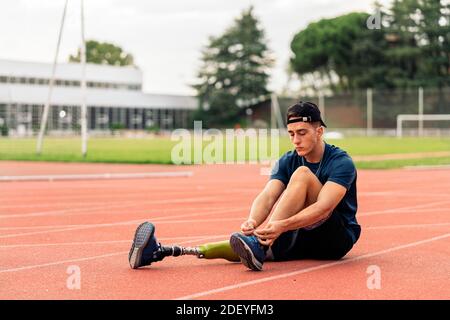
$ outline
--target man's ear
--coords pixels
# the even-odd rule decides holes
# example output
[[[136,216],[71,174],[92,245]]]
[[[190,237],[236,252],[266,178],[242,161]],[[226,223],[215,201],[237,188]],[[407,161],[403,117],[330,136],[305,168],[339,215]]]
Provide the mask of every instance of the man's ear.
[[[323,126],[319,126],[317,129],[317,130],[319,137],[322,137],[324,132],[324,128]]]

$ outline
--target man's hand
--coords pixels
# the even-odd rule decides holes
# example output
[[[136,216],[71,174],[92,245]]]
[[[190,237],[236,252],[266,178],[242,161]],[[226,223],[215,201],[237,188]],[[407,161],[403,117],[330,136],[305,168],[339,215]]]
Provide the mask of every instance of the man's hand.
[[[258,195],[253,202],[250,210],[249,217],[241,226],[241,232],[247,236],[252,235],[257,227],[262,224],[266,220],[270,213],[274,205],[281,195],[285,189],[285,185],[281,181],[276,179],[273,179],[268,181],[264,189]]]
[[[276,239],[283,233],[287,231],[286,225],[285,221],[282,220],[278,221],[269,222],[263,229],[255,230],[253,234],[257,236],[259,241],[262,245],[271,246]]]
[[[254,230],[255,232],[256,224],[256,220],[251,218],[250,218],[243,223],[242,222],[241,229],[242,233],[248,236],[253,234]]]

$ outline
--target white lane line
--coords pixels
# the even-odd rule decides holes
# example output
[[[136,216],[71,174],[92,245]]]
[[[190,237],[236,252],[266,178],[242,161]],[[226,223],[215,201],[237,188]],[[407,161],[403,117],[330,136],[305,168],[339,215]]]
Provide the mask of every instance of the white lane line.
[[[211,191],[207,188],[203,189],[196,189],[191,186],[187,186],[181,190],[147,190],[140,192],[120,192],[112,193],[105,190],[101,190],[95,191],[87,189],[83,191],[90,193],[86,195],[75,196],[70,198],[63,196],[59,197],[57,193],[52,197],[47,197],[41,194],[25,199],[25,197],[21,196],[16,199],[9,197],[1,197],[0,201],[2,204],[0,208],[14,209],[29,208],[35,207],[31,202],[38,202],[37,207],[45,207],[54,205],[67,206],[79,204],[82,202],[91,205],[100,205],[108,202],[115,201],[116,203],[138,201],[148,198],[148,196],[154,193],[167,195],[168,199],[172,199],[186,194],[186,189],[188,188],[197,193],[193,195],[210,196],[216,196],[218,192]],[[234,190],[224,190],[219,193],[224,194],[236,194],[240,195],[244,193],[255,194],[255,192],[250,192],[238,191]],[[93,200],[91,199],[97,200],[88,202],[87,200]],[[21,204],[24,202],[28,202],[28,204]]]
[[[415,192],[405,192],[403,191],[399,192],[393,191],[379,191],[381,192],[376,191],[370,192],[358,191],[358,196],[368,197],[372,197],[383,196],[381,197],[391,196],[391,198],[396,198],[400,196],[405,197],[418,197],[418,196],[422,198],[427,197],[443,197],[450,198],[450,195],[447,193],[432,193],[426,194]]]
[[[0,236],[0,238],[10,238],[15,237],[26,236],[42,234],[67,231],[82,229],[79,227],[77,228],[67,228],[48,230],[32,232],[28,232],[16,234],[12,234],[4,235]]]
[[[131,242],[130,238],[129,240],[120,240],[98,241],[76,242],[45,243],[4,245],[0,245],[0,249],[15,248],[38,247],[56,246],[60,246],[95,245],[109,244],[120,243],[127,243]],[[450,226],[450,222],[448,223],[436,223],[414,224],[393,225],[373,226],[367,226],[363,227],[363,230],[379,230],[392,229],[415,228],[424,228],[439,227]],[[159,238],[158,236],[158,241],[170,241],[188,239],[197,239],[201,238],[208,237],[207,235],[203,235],[199,236],[191,236],[173,237]],[[228,238],[231,234],[226,234],[217,236],[218,237]],[[235,218],[238,219],[244,219],[242,218]],[[169,221],[163,221],[166,222],[171,222]]]
[[[94,245],[98,245],[122,243],[132,243],[132,238],[125,240],[119,240],[97,241],[75,242],[46,243],[19,244],[11,245],[0,245],[0,249],[18,248],[39,247],[44,247],[75,246]],[[206,235],[196,236],[169,237],[156,238],[159,241],[172,241],[185,240],[189,239],[192,240],[196,240],[211,237],[223,238],[225,239],[229,237],[229,233],[224,235],[218,235],[210,236]]]
[[[46,189],[46,193],[43,194],[34,192],[31,194],[23,194],[23,191],[14,191],[10,196],[6,192],[1,194],[0,199],[5,206],[12,206],[18,203],[16,202],[46,201],[45,204],[51,204],[56,202],[64,204],[70,204],[74,202],[80,202],[80,200],[100,200],[97,202],[102,203],[102,201],[108,201],[112,198],[114,198],[118,201],[124,201],[120,197],[128,198],[131,197],[144,197],[156,192],[165,193],[169,193],[169,191],[175,191],[176,194],[183,192],[185,193],[186,187],[182,190],[174,190],[174,188],[168,189],[160,188],[162,189],[154,189],[148,188],[136,191],[136,190],[124,192],[124,188],[122,185],[121,190],[115,190],[113,192],[107,188],[99,188],[99,190],[94,190],[91,188],[83,188],[83,193],[74,193],[79,191],[71,190],[72,194],[68,195],[63,189],[53,190]],[[18,206],[23,207],[26,205],[18,205]],[[42,187],[38,190],[42,192]],[[88,194],[84,193],[91,192]]]
[[[103,228],[121,226],[129,225],[134,224],[138,224],[147,221],[144,219],[135,220],[127,222],[110,224],[94,225],[76,227],[57,229],[47,230],[41,231],[20,233],[16,234],[12,234],[4,235],[0,236],[0,239],[34,235],[42,234],[55,233],[67,231],[80,230],[85,230],[95,228]],[[162,220],[158,222],[158,225],[163,224],[175,224],[190,223],[188,224],[197,223],[220,222],[233,221],[244,221],[246,217],[238,217],[236,218],[224,218],[192,220]],[[150,221],[156,221],[154,219]]]
[[[418,212],[425,211],[429,212],[434,211],[444,211],[448,209],[442,208],[428,208],[433,206],[440,205],[446,203],[450,203],[450,200],[446,200],[413,206],[404,207],[382,210],[371,211],[363,213],[358,213],[356,217],[363,217],[382,214],[393,213],[400,213]],[[28,229],[53,228],[63,228],[75,226],[87,226],[85,225],[60,225],[58,226],[45,226],[23,227],[1,227],[0,230]],[[151,218],[152,221],[162,219],[169,218],[173,218],[202,215],[202,214],[206,215],[209,213],[197,213],[195,214],[181,215],[169,217],[161,217]],[[54,214],[58,214],[70,212],[70,208],[69,210],[62,210],[51,212]],[[178,199],[179,202],[182,202],[192,200],[192,198],[187,198],[183,199]],[[236,210],[246,210],[248,207],[242,207],[240,208],[236,208]],[[218,213],[217,211],[211,212],[210,210],[209,214]],[[227,210],[234,211],[234,208],[226,209]],[[203,208],[198,208],[197,210],[206,210]],[[29,214],[26,214],[22,216],[29,216]],[[131,221],[140,221],[140,219],[136,220]],[[188,208],[185,210],[193,210]],[[170,209],[165,209],[165,211],[169,210]],[[174,210],[179,210],[178,208]]]
[[[170,200],[148,201],[141,201],[137,202],[123,203],[119,205],[112,205],[84,208],[70,209],[51,211],[40,212],[34,213],[18,214],[6,215],[0,215],[0,219],[3,218],[19,218],[23,217],[44,216],[60,215],[65,214],[65,215],[70,214],[76,212],[82,212],[83,215],[90,214],[95,214],[94,211],[103,211],[106,209],[122,208],[136,206],[141,206],[145,204],[158,204],[191,202],[217,199],[217,197],[210,197],[206,198],[189,198]],[[387,213],[404,210],[426,207],[446,203],[450,203],[450,200],[446,201],[443,201],[424,204],[413,206],[403,207],[385,210],[382,210],[359,214],[358,217],[377,214]]]
[[[450,169],[450,165],[417,165],[415,166],[406,166],[402,168],[405,170],[437,170]]]
[[[163,216],[158,216],[150,218],[147,217],[142,219],[150,219],[150,221],[156,221],[169,219],[190,217],[203,216],[208,216],[214,214],[225,213],[229,213],[241,210],[244,212],[249,208],[247,207],[215,207],[215,210],[211,210],[210,208],[196,208],[191,207],[187,208],[166,209],[162,212],[144,212],[148,215],[155,214],[165,214],[170,212],[187,211],[195,211],[195,213],[190,213],[173,215]],[[110,225],[111,223],[103,223],[99,224],[85,224],[63,225],[56,225],[34,226],[1,227],[0,226],[0,231],[23,230],[27,230],[54,229],[72,227],[80,227],[99,226]],[[122,223],[140,221],[141,219],[132,219],[134,220],[129,220],[117,222],[115,223]]]
[[[389,229],[409,228],[422,228],[437,227],[450,226],[450,222],[448,223],[440,223],[420,224],[414,224],[394,225],[375,226],[371,226],[362,228],[365,230],[370,230]]]
[[[144,221],[147,218],[138,219],[116,223],[105,224],[99,225],[78,226],[67,229],[65,225],[64,228],[55,230],[48,230],[26,233],[21,233],[17,234],[7,235],[0,236],[0,238],[9,238],[19,236],[32,235],[45,233],[66,231],[82,229],[86,229],[96,227],[107,227],[119,225],[124,225],[131,224]],[[443,201],[435,202],[413,206],[402,207],[398,208],[382,210],[375,211],[357,214],[358,218],[369,216],[383,214],[400,213],[409,213],[408,209],[409,210],[413,210],[422,208],[426,208],[434,206],[443,204],[450,203],[450,199],[449,201]],[[192,214],[180,215],[168,217],[164,217],[148,218],[151,221],[169,220],[170,219],[184,217],[190,217],[202,215],[207,215],[219,213],[228,213],[228,210],[219,212],[199,213]],[[187,220],[186,223],[198,222],[194,220]],[[247,208],[245,207],[235,210],[243,210]]]
[[[129,250],[123,251],[107,254],[94,256],[89,257],[58,261],[49,263],[33,265],[14,268],[0,270],[0,274],[3,273],[8,273],[13,272],[33,269],[37,268],[46,267],[76,262],[80,262],[98,259],[128,254]],[[196,243],[202,241],[204,241],[217,238],[217,236],[210,236],[193,240],[185,241],[178,244]]]
[[[196,293],[176,298],[173,300],[189,300],[203,297],[211,295],[254,285],[271,281],[285,278],[332,267],[374,257],[390,253],[396,251],[420,245],[450,237],[450,232],[445,234],[427,239],[393,247],[383,250],[358,256],[351,258],[330,263],[326,263],[316,266],[292,272],[284,273],[275,276],[265,277],[255,280],[244,282],[234,285],[227,286],[211,290]]]
[[[83,214],[92,214],[96,211],[103,211],[106,209],[115,209],[152,204],[161,204],[184,203],[189,203],[199,201],[218,200],[222,200],[222,197],[215,196],[213,197],[186,198],[178,199],[158,200],[144,201],[134,201],[118,204],[97,206],[95,207],[70,209],[50,211],[38,212],[34,213],[18,214],[0,215],[0,219],[17,218],[41,216],[50,216],[83,212]],[[450,203],[450,199],[449,200],[441,201],[411,206],[381,210],[358,214],[358,217],[389,213],[394,213],[398,211],[421,208],[432,207],[432,206]]]
[[[21,190],[14,190],[14,192],[8,192],[3,190],[0,194],[0,202],[5,203],[13,202],[11,203],[36,200],[40,201],[45,200],[51,203],[57,201],[74,200],[78,199],[81,200],[92,199],[109,200],[113,196],[117,197],[121,196],[124,197],[130,195],[138,197],[139,196],[146,197],[149,193],[160,192],[164,191],[165,194],[185,194],[187,189],[204,193],[210,190],[211,186],[207,185],[197,186],[191,184],[185,185],[178,183],[177,185],[169,188],[162,187],[158,188],[153,188],[150,186],[143,188],[131,189],[134,191],[132,192],[123,193],[124,187],[114,188],[114,192],[110,191],[111,188],[97,188],[100,190],[94,190],[88,187],[82,188],[83,194],[73,194],[79,190],[73,190],[72,184],[70,188],[72,195],[67,195],[61,187],[56,190],[46,188],[46,193],[44,194],[34,192],[30,194],[25,193]],[[221,193],[229,193],[233,194],[250,193],[255,194],[262,189],[242,189],[229,187],[231,188],[228,190],[221,190]],[[109,191],[104,194],[98,194],[102,191]],[[93,192],[89,194],[84,194],[88,190]],[[42,185],[38,190],[42,193]],[[2,189],[0,183],[0,190]]]
[[[113,194],[109,193],[106,195],[80,195],[70,196],[64,195],[60,196],[56,194],[50,197],[45,197],[42,195],[38,197],[34,194],[32,198],[26,199],[30,202],[33,198],[39,201],[43,199],[47,199],[51,202],[35,204],[17,204],[16,202],[24,202],[24,196],[13,198],[2,193],[0,197],[1,202],[14,202],[11,204],[4,204],[0,205],[0,208],[29,208],[48,207],[55,204],[63,206],[67,206],[80,204],[80,201],[62,201],[69,199],[78,199],[80,200],[93,199],[101,201],[90,202],[84,202],[84,204],[97,205],[104,203],[102,201],[110,201],[112,196],[114,196],[116,201],[122,201],[116,197],[124,196],[123,192]],[[421,198],[428,197],[450,197],[449,194],[441,193],[425,194],[389,191],[375,192],[363,192],[358,192],[358,196],[363,197],[392,196],[396,197],[400,196],[409,197],[415,197],[420,196]],[[155,189],[147,188],[137,192],[131,192],[126,194],[128,200],[128,196],[136,197],[136,201],[138,201],[152,192],[171,191],[170,195],[181,194],[185,194],[185,187],[184,186],[178,190],[174,188],[159,188]],[[233,194],[236,193],[248,193],[252,194],[257,193],[261,189],[239,189],[233,188],[233,190],[227,190],[224,192]],[[201,187],[192,189],[197,191],[208,190],[208,187]]]
[[[100,195],[96,196],[84,196],[76,197],[77,201],[63,201],[59,198],[47,200],[50,202],[41,203],[43,199],[42,197],[36,197],[35,200],[41,202],[34,204],[17,204],[17,202],[24,202],[23,198],[16,199],[13,204],[6,204],[0,205],[0,209],[19,209],[56,207],[78,206],[77,209],[85,208],[88,209],[94,206],[102,205],[106,202],[124,203],[124,201],[119,197],[123,197],[128,203],[132,202],[137,202],[148,197],[148,195],[154,192],[163,193],[163,190],[145,190],[145,192],[133,193],[127,193],[113,194],[109,193],[105,196]],[[255,194],[255,192],[247,190],[243,191],[234,190],[221,191],[221,194],[238,194],[240,195],[244,193]],[[175,198],[179,195],[186,195],[186,188],[183,189],[176,192],[171,191],[169,192],[164,192],[164,194],[169,195],[173,198]],[[198,191],[203,196],[209,195],[203,190],[193,189],[194,191]],[[0,202],[10,201],[12,199],[6,198],[5,201],[0,200]],[[99,201],[85,201],[88,199],[94,199]],[[0,211],[0,214],[8,213],[5,211]],[[210,192],[210,195],[214,195],[218,193]],[[80,202],[82,202],[83,207],[80,207]],[[29,199],[27,201],[29,202],[33,199]]]
[[[169,223],[193,223],[202,222],[217,221],[221,221],[221,219],[186,220],[171,220],[171,219],[183,217],[189,217],[226,213],[234,212],[243,210],[241,207],[236,209],[229,209],[223,210],[211,211],[207,213],[199,213],[180,215],[168,217],[152,217],[113,223],[90,225],[84,225],[72,227],[66,227],[59,229],[55,229],[32,232],[28,232],[15,234],[2,235],[0,238],[8,238],[41,234],[60,232],[67,231],[78,230],[82,230],[94,228],[109,227],[121,226],[134,224],[141,223],[145,221],[151,221],[153,222],[158,221],[158,224]],[[242,220],[243,218],[230,218],[231,220],[238,219]]]
[[[219,208],[225,208],[229,203],[225,201],[221,202],[216,202],[213,204],[209,203],[205,204],[199,203],[194,203],[193,206],[168,206],[170,207],[164,206],[159,207],[147,206],[139,206],[139,208],[136,208],[117,211],[118,210],[97,210],[90,212],[87,210],[82,212],[74,213],[66,213],[62,215],[53,215],[64,218],[71,217],[81,218],[84,216],[95,216],[99,218],[109,217],[116,216],[120,217],[123,216],[128,216],[131,214],[141,215],[156,214],[165,214],[181,212],[190,212],[194,211],[205,212],[210,211],[210,207]],[[29,223],[30,220],[24,219],[25,222]],[[200,207],[193,207],[198,205]],[[6,223],[2,224],[6,226]],[[1,224],[3,221],[0,220]]]
[[[128,243],[132,241],[129,239],[127,240],[119,240],[97,241],[73,242],[40,243],[14,244],[0,245],[0,249],[38,247],[78,246],[81,245],[97,245],[119,243]],[[450,222],[446,223],[434,223],[412,224],[393,225],[383,226],[379,226],[363,227],[363,230],[382,230],[389,229],[418,228],[422,228],[443,227],[450,226]],[[158,238],[158,241],[169,241],[189,239],[200,239],[206,237],[208,237],[205,235],[201,236],[196,236],[174,237]],[[230,236],[229,234],[224,234],[216,237],[221,237],[226,238]]]
[[[181,203],[189,203],[199,201],[210,201],[223,202],[228,201],[223,196],[223,194],[236,194],[235,190],[224,190],[220,192],[220,197],[218,192],[205,193],[203,192],[201,197],[179,198],[174,198],[172,197],[168,199],[142,201],[142,197],[134,200],[122,201],[116,204],[103,204],[95,206],[87,206],[71,209],[64,209],[36,212],[32,212],[16,214],[5,214],[0,211],[0,219],[4,218],[17,218],[41,216],[51,216],[55,215],[79,213],[84,214],[93,214],[97,211],[103,211],[106,209],[116,209],[136,207],[136,206],[141,207],[144,205],[149,205]],[[185,190],[182,194],[186,194]]]
[[[417,209],[413,209],[407,210],[407,213],[428,213],[426,212],[437,213],[443,212],[447,213],[450,212],[450,207],[446,208],[444,207],[440,207],[438,208],[428,208],[423,209],[419,208]]]
[[[81,230],[91,229],[94,228],[111,227],[128,225],[132,224],[136,224],[144,222],[145,220],[140,219],[138,220],[132,221],[124,223],[104,224],[100,225],[94,225],[75,227],[69,228],[48,230],[24,233],[3,235],[0,238],[9,238],[16,237],[33,235],[50,233],[54,233],[66,231]],[[190,223],[188,224],[197,223],[219,222],[234,221],[244,221],[247,217],[238,217],[234,218],[214,218],[210,219],[190,220],[163,220],[158,222],[158,225],[165,224],[175,224]],[[151,220],[155,222],[155,219]]]
[[[173,199],[161,200],[139,201],[134,201],[122,202],[121,204],[103,205],[92,207],[87,207],[72,209],[56,210],[39,212],[20,214],[1,214],[0,219],[19,218],[24,217],[47,216],[60,215],[69,213],[80,212],[87,212],[91,213],[97,211],[102,211],[108,209],[118,209],[137,206],[149,205],[162,204],[185,203],[189,203],[201,201],[207,201],[216,200],[219,198],[216,196],[212,197],[197,197],[189,198]]]
[[[70,224],[66,225],[62,224],[58,225],[46,225],[42,226],[22,227],[0,227],[0,231],[28,230],[54,229],[66,228],[73,227],[79,227],[102,226],[109,226],[110,224],[101,223],[97,224]],[[170,216],[175,218],[178,217],[190,217],[202,215],[208,215],[212,213],[217,213],[217,211],[211,212],[210,208],[187,208],[183,210],[197,211],[201,211],[198,213],[182,215]],[[450,209],[444,208],[434,208],[422,209],[413,209],[404,211],[404,213],[413,213],[436,212],[448,212]],[[236,208],[226,208],[224,207],[218,208],[215,209],[222,210],[233,212],[236,210],[244,210],[248,207]],[[165,214],[167,212],[180,211],[180,208],[174,209],[164,209]],[[157,218],[152,218],[157,220],[163,217]],[[381,214],[378,210],[376,214]],[[140,221],[138,220],[130,220],[133,221]],[[364,218],[364,213],[362,215]],[[169,216],[165,218],[170,218]],[[150,212],[147,214],[151,214]],[[191,222],[190,220],[187,222]],[[360,217],[360,215],[357,216]]]
[[[157,178],[180,177],[189,177],[193,176],[193,171],[176,171],[174,172],[158,172],[136,173],[113,173],[91,174],[71,174],[49,175],[32,175],[24,176],[26,175],[18,176],[0,176],[0,182],[38,181],[47,181],[51,182],[56,181],[88,180],[101,180],[124,179],[134,179]]]
[[[357,216],[358,218],[361,217],[376,215],[381,214],[395,213],[404,212],[408,212],[408,210],[411,210],[423,208],[427,208],[439,205],[446,204],[450,203],[450,200],[445,200],[447,201],[442,201],[434,202],[423,204],[411,206],[395,208],[390,209],[373,211],[359,214]]]

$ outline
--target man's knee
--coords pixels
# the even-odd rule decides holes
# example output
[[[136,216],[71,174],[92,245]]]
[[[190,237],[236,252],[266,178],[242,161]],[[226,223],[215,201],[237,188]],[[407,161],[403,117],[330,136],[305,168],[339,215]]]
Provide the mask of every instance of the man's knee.
[[[314,175],[310,169],[308,167],[304,166],[299,166],[294,172],[291,177],[290,182],[295,182],[304,181],[309,179]]]

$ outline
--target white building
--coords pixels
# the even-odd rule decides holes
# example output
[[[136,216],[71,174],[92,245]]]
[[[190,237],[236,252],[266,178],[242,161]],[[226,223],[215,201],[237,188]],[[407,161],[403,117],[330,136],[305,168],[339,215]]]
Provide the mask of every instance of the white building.
[[[149,94],[142,92],[142,72],[135,67],[119,67],[106,65],[86,64],[86,77],[87,83],[86,98],[88,109],[88,127],[89,131],[108,130],[112,127],[122,127],[126,129],[146,129],[152,127],[162,129],[184,128],[188,126],[189,115],[198,107],[196,97],[186,96]],[[51,74],[52,64],[4,60],[0,60],[0,126],[6,125],[11,135],[30,135],[37,132],[39,128],[41,115],[49,93],[49,81]],[[76,63],[57,64],[54,88],[51,99],[51,105],[47,127],[50,132],[55,131],[59,132],[64,131],[70,132],[79,130],[80,107],[82,94],[80,85],[81,73],[81,65]]]

